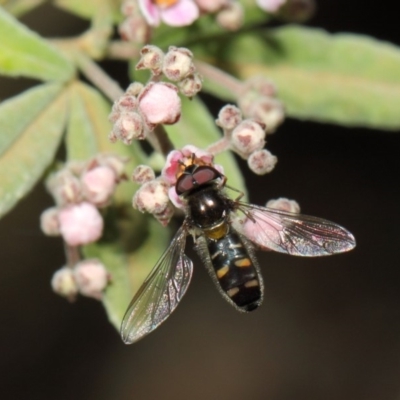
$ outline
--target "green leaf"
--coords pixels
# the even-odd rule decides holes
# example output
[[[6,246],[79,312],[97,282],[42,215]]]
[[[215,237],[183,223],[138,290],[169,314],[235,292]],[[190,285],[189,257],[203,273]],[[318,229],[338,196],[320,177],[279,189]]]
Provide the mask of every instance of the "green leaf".
[[[42,175],[45,170],[53,160],[64,130],[66,111],[66,98],[62,86],[54,84],[47,84],[30,90],[2,103],[0,107],[0,169],[2,173],[0,177],[0,216],[5,214],[23,197],[27,194]]]
[[[5,1],[0,1],[0,5],[4,3],[3,8],[9,13],[17,17],[20,17],[25,14],[29,12],[40,5],[46,1],[44,0],[4,0]]]
[[[221,138],[221,134],[217,127],[213,118],[201,100],[196,97],[190,100],[183,96],[182,101],[182,116],[180,121],[176,124],[165,127],[170,137],[176,148],[181,148],[186,145],[191,144],[204,149]],[[232,153],[230,152],[224,152],[216,156],[215,162],[222,165],[230,186],[241,191],[246,194],[247,192],[242,174]]]
[[[143,216],[131,208],[125,212],[124,218],[117,217],[118,233],[113,233],[110,242],[107,237],[100,242],[85,247],[84,252],[86,258],[97,258],[102,261],[111,275],[111,282],[106,291],[103,300],[103,304],[107,312],[110,322],[119,330],[122,319],[128,306],[134,295],[154,266],[159,258],[167,247],[170,239],[170,231],[162,226],[151,216]],[[112,215],[114,223],[116,215]]]
[[[70,109],[66,139],[67,157],[68,160],[87,160],[99,153],[111,153],[126,157],[127,160],[126,169],[128,176],[136,166],[145,162],[145,157],[138,143],[133,143],[129,147],[120,142],[112,143],[107,139],[112,127],[108,120],[108,116],[111,110],[111,104],[98,90],[80,82],[75,82],[70,86],[69,95],[69,107]],[[119,185],[116,196],[118,202],[125,204],[131,204],[131,200],[136,187],[130,182],[124,181]]]
[[[364,36],[352,34],[339,34],[331,35],[323,30],[293,26],[286,27],[233,36],[219,42],[220,46],[215,55],[215,63],[228,67],[233,74],[242,79],[246,79],[256,75],[260,75],[272,80],[276,83],[279,93],[287,108],[288,115],[297,118],[336,123],[351,126],[362,126],[386,129],[400,129],[400,114],[397,107],[400,102],[400,51],[396,46]],[[218,95],[211,85],[206,83],[208,90]]]
[[[0,9],[0,74],[11,76],[23,76],[47,81],[51,80],[62,81],[66,81],[70,79],[74,72],[74,68],[70,61],[66,58],[55,48],[38,35],[24,26],[1,8]]]

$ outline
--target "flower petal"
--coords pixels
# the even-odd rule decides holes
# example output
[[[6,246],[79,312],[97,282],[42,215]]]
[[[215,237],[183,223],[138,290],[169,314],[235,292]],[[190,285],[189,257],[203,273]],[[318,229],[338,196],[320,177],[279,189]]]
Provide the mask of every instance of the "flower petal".
[[[272,13],[277,12],[281,6],[285,3],[286,3],[286,0],[256,0],[257,5],[262,9],[265,11]]]
[[[199,11],[198,7],[193,0],[181,0],[174,5],[165,9],[160,10],[161,15],[161,19],[168,25],[173,26],[184,26],[192,24],[199,16]]]
[[[152,26],[158,26],[160,23],[160,11],[158,7],[150,0],[139,0],[138,2],[141,11],[148,24]]]

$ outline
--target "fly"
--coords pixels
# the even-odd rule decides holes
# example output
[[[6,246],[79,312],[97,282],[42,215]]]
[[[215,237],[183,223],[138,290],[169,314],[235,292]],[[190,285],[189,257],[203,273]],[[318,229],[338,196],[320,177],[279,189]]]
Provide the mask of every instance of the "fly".
[[[175,186],[176,193],[186,202],[185,218],[183,224],[134,297],[127,310],[121,325],[121,338],[127,345],[139,340],[154,330],[170,316],[180,302],[188,287],[193,273],[193,262],[184,254],[187,234],[193,235],[196,249],[222,296],[240,312],[249,312],[259,307],[263,299],[263,282],[254,250],[255,248],[268,249],[293,255],[315,257],[348,251],[355,247],[355,237],[344,228],[332,222],[319,218],[248,204],[237,199],[233,200],[224,193],[227,178],[211,165],[196,162],[194,155],[190,165],[182,164],[182,170]]]

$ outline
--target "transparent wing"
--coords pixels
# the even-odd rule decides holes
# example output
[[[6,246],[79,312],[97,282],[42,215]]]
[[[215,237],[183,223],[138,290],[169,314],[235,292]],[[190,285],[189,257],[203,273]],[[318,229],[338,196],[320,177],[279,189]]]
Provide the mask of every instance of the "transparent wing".
[[[164,322],[175,309],[185,293],[191,280],[193,269],[193,265],[190,259],[184,254],[186,238],[187,233],[185,227],[181,227],[175,236],[170,245],[159,260],[134,297],[127,310],[122,322],[121,329],[121,335],[122,339],[127,345],[137,341],[154,330],[163,322]]]
[[[264,248],[293,255],[306,256],[315,257],[348,251],[354,248],[356,244],[354,236],[344,228],[330,221],[315,217],[287,212],[265,207],[257,206],[241,202],[238,202],[238,210],[242,211],[247,217],[245,221],[241,221],[234,224],[237,229],[254,243]]]

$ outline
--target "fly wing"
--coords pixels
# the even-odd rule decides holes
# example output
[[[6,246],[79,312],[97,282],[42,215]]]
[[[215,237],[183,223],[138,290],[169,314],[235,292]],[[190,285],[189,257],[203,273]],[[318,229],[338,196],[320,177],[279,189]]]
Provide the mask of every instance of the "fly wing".
[[[314,257],[333,254],[348,251],[354,248],[356,244],[354,236],[347,230],[337,224],[327,220],[315,217],[287,212],[270,208],[252,205],[238,201],[238,210],[242,211],[247,217],[245,221],[241,221],[234,226],[244,235],[253,242],[261,247],[284,253],[293,255]]]
[[[193,269],[193,265],[191,261],[184,253],[187,233],[185,228],[182,226],[175,236],[170,245],[161,257],[132,300],[124,316],[121,327],[121,337],[125,344],[130,344],[139,340],[151,332],[167,319],[177,306],[185,293],[191,280]]]

